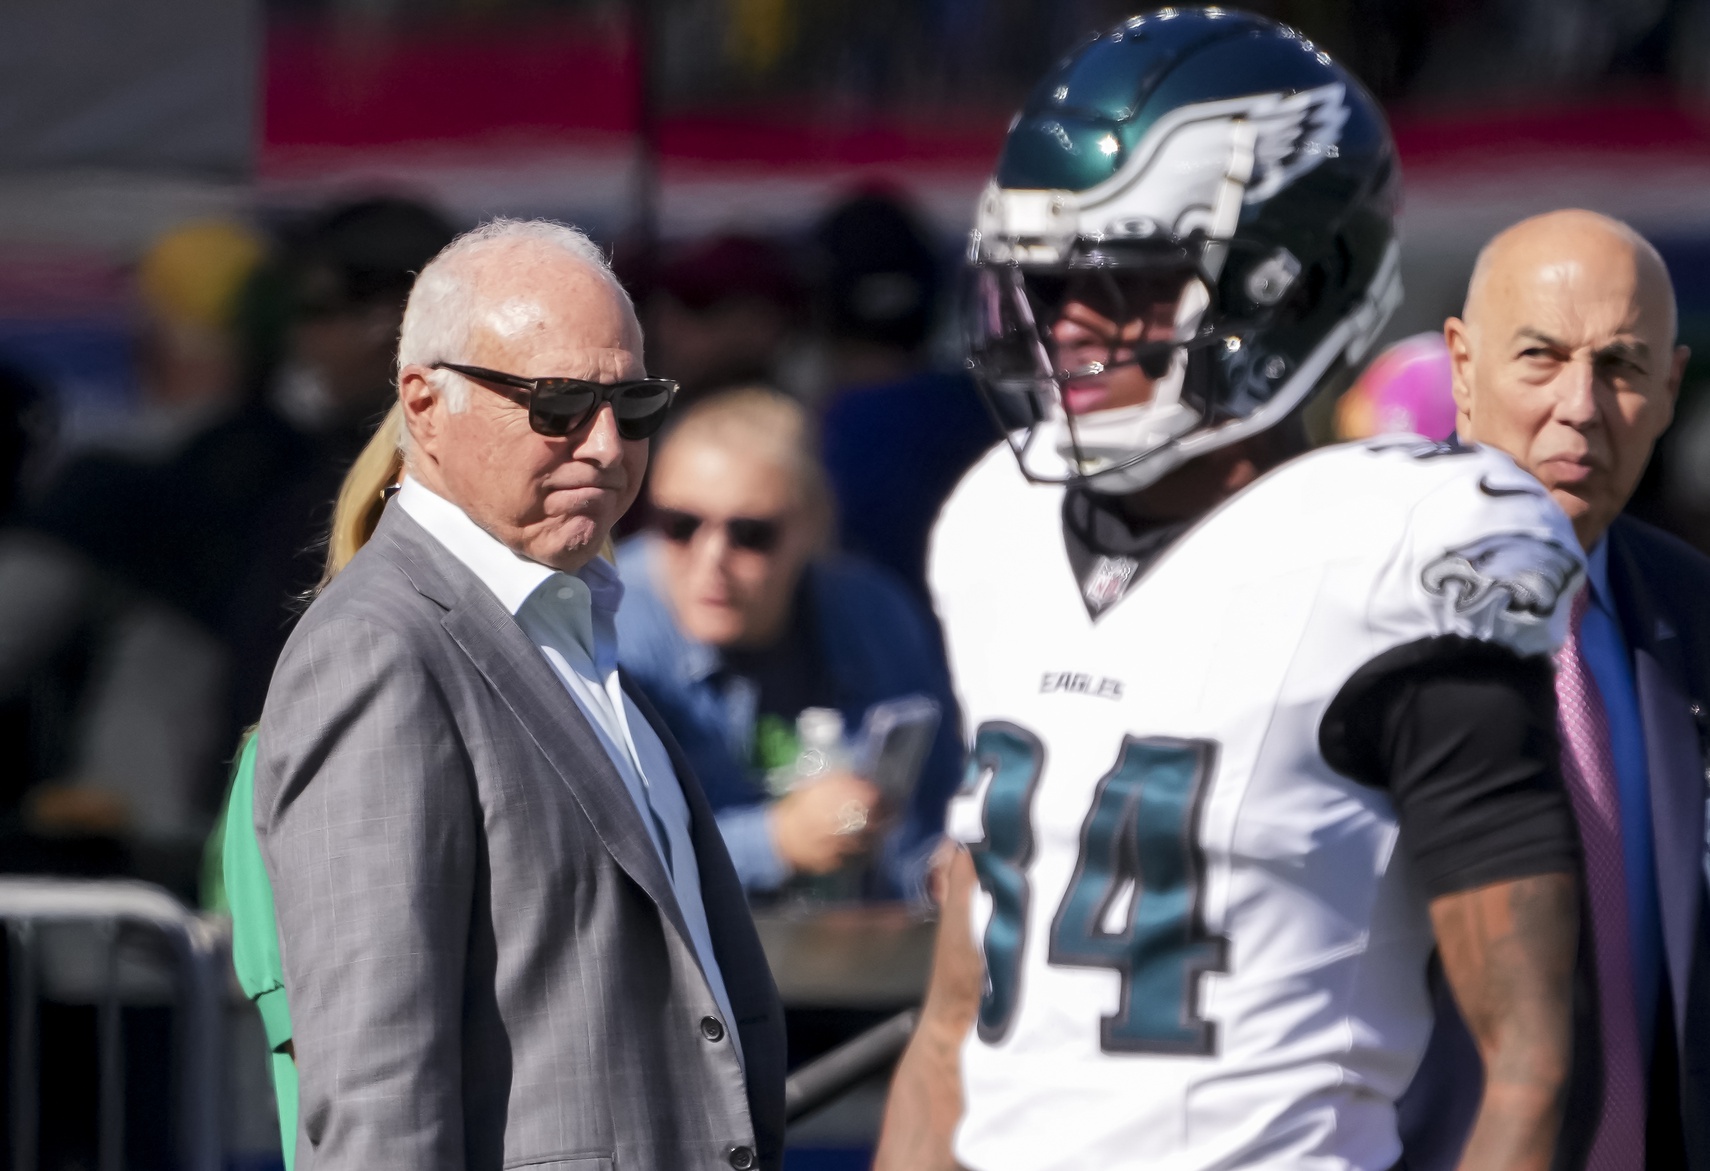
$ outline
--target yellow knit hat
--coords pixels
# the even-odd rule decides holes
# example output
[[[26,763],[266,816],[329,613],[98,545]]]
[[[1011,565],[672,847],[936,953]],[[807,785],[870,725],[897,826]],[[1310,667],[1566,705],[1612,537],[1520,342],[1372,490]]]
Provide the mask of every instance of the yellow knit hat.
[[[232,221],[208,220],[176,227],[156,240],[139,261],[136,282],[146,305],[169,322],[223,331],[231,326],[241,290],[264,258],[266,246],[262,237],[251,229]]]

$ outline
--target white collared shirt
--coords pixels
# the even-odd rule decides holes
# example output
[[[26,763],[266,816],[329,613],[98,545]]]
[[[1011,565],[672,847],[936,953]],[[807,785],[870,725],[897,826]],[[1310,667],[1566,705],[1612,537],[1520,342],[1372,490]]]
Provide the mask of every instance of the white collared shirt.
[[[668,875],[692,943],[740,1057],[741,1050],[725,984],[712,946],[690,827],[690,812],[666,750],[651,726],[623,692],[617,672],[615,616],[624,590],[614,567],[598,556],[573,575],[518,556],[479,526],[460,508],[407,475],[396,498],[399,506],[465,566],[490,590],[541,652],[591,726],[625,784]]]

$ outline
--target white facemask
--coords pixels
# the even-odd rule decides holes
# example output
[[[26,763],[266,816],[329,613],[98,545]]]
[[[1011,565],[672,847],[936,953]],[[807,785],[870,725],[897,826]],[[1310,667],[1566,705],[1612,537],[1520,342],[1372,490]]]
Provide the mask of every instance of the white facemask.
[[[1050,417],[1040,424],[1042,446],[1058,455],[1067,467],[1089,478],[1086,487],[1103,494],[1128,494],[1150,485],[1182,462],[1174,456],[1173,442],[1189,432],[1202,420],[1198,412],[1180,402],[1188,355],[1178,350],[1168,373],[1155,385],[1153,398],[1147,403],[1093,412],[1075,418],[1072,429],[1060,403],[1054,404]],[[1149,453],[1131,467],[1108,471],[1144,452]]]

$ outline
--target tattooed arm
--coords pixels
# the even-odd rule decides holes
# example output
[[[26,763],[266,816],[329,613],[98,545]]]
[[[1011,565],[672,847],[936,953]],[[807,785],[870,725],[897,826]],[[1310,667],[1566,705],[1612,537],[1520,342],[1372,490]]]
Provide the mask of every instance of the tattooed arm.
[[[1578,887],[1572,874],[1549,874],[1494,884],[1437,898],[1429,906],[1443,966],[1458,1005],[1484,1061],[1484,1096],[1460,1164],[1461,1171],[1546,1171],[1551,1166],[1571,1061],[1572,986],[1578,927]]]
[[[956,1165],[951,1148],[952,1133],[963,1109],[958,1056],[977,1014],[984,976],[983,962],[973,942],[969,922],[969,898],[976,879],[967,850],[957,848],[949,865],[934,955],[932,975],[919,1025],[895,1073],[886,1104],[874,1171],[954,1171]]]
[[[1374,659],[1351,679],[1325,715],[1319,738],[1326,759],[1343,774],[1388,791],[1395,805],[1402,846],[1429,902],[1441,959],[1457,1002],[1482,1057],[1486,1073],[1485,1094],[1461,1168],[1546,1169],[1552,1158],[1570,1066],[1573,976],[1578,936],[1578,843],[1570,804],[1559,774],[1553,668],[1543,656],[1523,657],[1503,647],[1450,636],[1400,648]]]

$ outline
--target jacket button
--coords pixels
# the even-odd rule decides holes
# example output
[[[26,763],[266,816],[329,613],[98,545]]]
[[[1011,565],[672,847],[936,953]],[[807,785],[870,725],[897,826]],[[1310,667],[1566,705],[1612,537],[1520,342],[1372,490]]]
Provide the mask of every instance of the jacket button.
[[[721,1022],[714,1016],[706,1016],[700,1020],[700,1030],[704,1038],[709,1042],[719,1042],[725,1037],[725,1029]]]
[[[735,1146],[728,1152],[728,1160],[731,1167],[736,1171],[750,1171],[758,1165],[754,1150],[747,1146]]]

